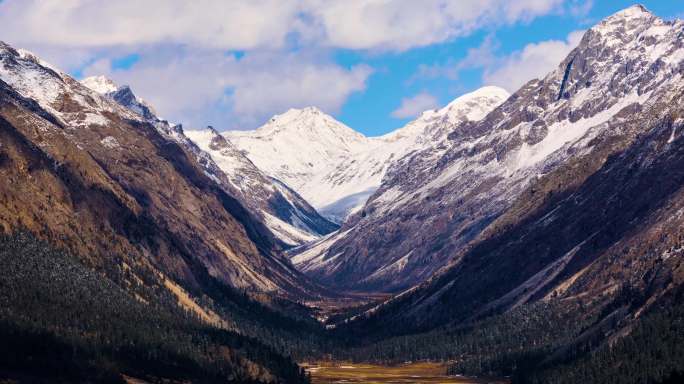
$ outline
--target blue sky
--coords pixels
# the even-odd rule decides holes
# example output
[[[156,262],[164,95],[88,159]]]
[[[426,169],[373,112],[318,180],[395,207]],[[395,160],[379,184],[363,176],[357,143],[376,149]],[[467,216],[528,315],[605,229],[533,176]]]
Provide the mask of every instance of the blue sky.
[[[593,3],[589,12],[583,15],[555,14],[537,18],[529,22],[478,31],[469,36],[442,43],[397,54],[370,55],[359,52],[340,51],[336,60],[343,65],[365,62],[376,68],[384,68],[370,77],[366,91],[353,94],[345,104],[337,118],[346,124],[368,135],[377,135],[386,133],[403,125],[412,118],[396,118],[391,116],[391,112],[396,109],[402,97],[409,97],[424,90],[436,97],[440,105],[444,105],[465,92],[471,91],[485,84],[482,77],[484,68],[478,68],[461,72],[456,80],[442,77],[410,80],[421,64],[447,64],[457,62],[466,56],[468,48],[480,46],[487,37],[496,40],[496,55],[505,56],[522,49],[528,44],[549,40],[564,40],[571,31],[588,29],[603,18],[634,4],[634,2],[610,0]],[[658,1],[640,1],[652,12],[663,18],[670,18],[680,16],[684,13],[684,1]]]
[[[629,1],[531,0],[397,0],[393,1],[361,0],[276,0],[187,2],[180,0],[149,0],[143,3],[127,0],[113,2],[76,0],[66,4],[60,1],[0,0],[0,39],[32,51],[78,78],[103,73],[121,84],[130,84],[136,93],[154,105],[161,116],[191,127],[212,125],[220,129],[255,129],[273,115],[294,107],[316,106],[366,135],[380,135],[402,126],[422,110],[442,106],[460,95],[484,85],[498,85],[512,92],[523,82],[551,71],[578,42],[582,31],[615,12],[635,4]],[[642,1],[641,3],[663,19],[684,15],[684,1]]]

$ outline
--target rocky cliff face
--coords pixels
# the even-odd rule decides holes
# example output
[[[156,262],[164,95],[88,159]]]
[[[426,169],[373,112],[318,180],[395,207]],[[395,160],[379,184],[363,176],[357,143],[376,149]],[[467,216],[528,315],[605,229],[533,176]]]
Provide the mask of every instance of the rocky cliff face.
[[[504,219],[515,224],[537,206],[520,203],[539,190],[539,183],[562,168],[574,175],[553,186],[547,185],[543,193],[557,194],[575,187],[582,179],[600,168],[609,156],[622,149],[638,135],[648,131],[653,124],[628,130],[626,121],[652,111],[655,105],[667,105],[681,88],[682,61],[684,54],[681,37],[682,21],[664,22],[638,5],[611,16],[586,32],[581,42],[555,70],[542,79],[530,81],[500,106],[477,122],[467,122],[453,126],[444,151],[425,150],[403,160],[390,170],[382,185],[365,206],[357,219],[321,245],[293,259],[307,272],[323,281],[348,289],[376,289],[401,290],[429,277],[436,269],[449,263],[457,265],[471,247],[489,237]],[[580,159],[591,159],[582,170],[566,168]],[[669,110],[661,110],[663,116],[669,115]]]
[[[280,240],[287,246],[297,246],[312,241],[337,229],[337,225],[324,218],[298,194],[283,183],[266,175],[253,164],[246,156],[214,129],[210,127],[203,131],[186,131],[187,136],[209,155],[214,162],[226,175],[232,187],[237,193],[238,198],[269,228],[276,238]]]
[[[170,136],[196,157],[199,164],[203,167],[206,174],[223,187],[227,194],[235,197],[249,210],[251,214],[265,225],[282,245],[287,248],[300,245],[312,241],[336,229],[336,225],[323,218],[307,202],[280,183],[276,183],[263,173],[230,143],[211,127],[203,131],[184,131],[181,125],[174,125],[157,117],[152,107],[134,94],[129,86],[118,86],[113,81],[102,76],[84,78],[81,83],[134,112]]]
[[[114,100],[121,105],[137,113],[146,119],[154,121],[160,120],[151,105],[135,95],[129,86],[119,86],[110,79],[103,76],[93,76],[81,80],[82,84],[95,91]]]
[[[471,319],[541,301],[592,304],[612,303],[635,318],[655,304],[674,299],[684,283],[682,216],[684,209],[684,173],[680,172],[684,156],[681,134],[683,128],[684,68],[683,21],[663,21],[638,5],[613,15],[587,31],[579,46],[554,71],[542,79],[531,81],[479,123],[460,125],[450,137],[461,144],[444,156],[427,187],[407,193],[415,199],[430,197],[449,214],[425,219],[429,232],[419,231],[428,248],[451,255],[450,265],[426,282],[366,314],[379,324],[411,324],[413,330]],[[444,227],[455,226],[455,231],[430,236],[436,221],[446,217]],[[395,215],[406,214],[404,221],[412,219],[411,210],[395,208]],[[415,239],[404,231],[401,239]],[[379,226],[401,225],[379,221]],[[617,299],[625,290],[632,293]]]
[[[450,212],[441,199],[451,199],[451,192],[444,190],[437,192],[439,187],[456,189],[455,182],[473,188],[472,179],[451,180],[446,177],[435,181],[448,153],[468,144],[448,138],[449,133],[463,124],[471,124],[481,119],[508,98],[508,93],[497,87],[485,87],[457,99],[441,110],[425,112],[420,118],[401,129],[384,137],[391,149],[392,143],[414,149],[404,151],[405,155],[395,159],[386,165],[386,173],[379,188],[369,199],[362,210],[352,215],[338,232],[316,244],[297,250],[292,259],[299,269],[316,278],[344,289],[361,289],[396,291],[426,279],[446,263],[451,255],[447,251],[438,252],[445,236],[461,237],[455,223],[448,223]],[[427,191],[425,197],[418,197],[423,191]],[[461,241],[468,241],[466,234]]]
[[[279,246],[267,228],[217,182],[197,160],[200,151],[184,136],[181,129],[162,121],[152,122],[145,116],[93,91],[29,53],[1,44],[0,49],[0,172],[4,181],[0,187],[0,226],[7,232],[23,228],[74,252],[95,265],[114,255],[124,255],[126,263],[143,264],[179,283],[192,292],[197,292],[217,282],[244,289],[288,295],[308,295],[313,287],[279,254]],[[131,93],[128,102],[140,102]]]

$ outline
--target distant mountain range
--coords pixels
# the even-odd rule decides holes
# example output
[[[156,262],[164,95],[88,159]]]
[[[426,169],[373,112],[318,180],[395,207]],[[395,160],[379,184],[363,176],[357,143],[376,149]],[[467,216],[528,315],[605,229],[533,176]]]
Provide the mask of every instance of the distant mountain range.
[[[440,109],[426,111],[404,127],[380,137],[366,137],[314,107],[288,110],[254,131],[187,130],[162,118],[131,89],[98,75],[78,81],[29,52],[0,43],[0,255],[0,339],[0,377],[29,383],[60,376],[64,382],[121,382],[131,376],[153,382],[309,382],[293,360],[338,359],[384,362],[448,360],[450,373],[509,377],[516,383],[628,382],[673,383],[684,374],[681,326],[684,316],[684,20],[664,21],[638,5],[612,15],[586,31],[579,45],[551,72],[512,93],[489,85],[462,96]]]
[[[366,137],[341,123],[316,108],[292,109],[281,115],[277,115],[255,131],[230,131],[223,134],[256,165],[269,175],[282,181],[294,189],[324,215],[340,224],[352,213],[357,212],[380,185],[383,177],[392,164],[410,153],[436,145],[446,138],[448,125],[480,116],[491,107],[488,103],[478,104],[481,100],[468,100],[468,98],[490,97],[492,103],[501,102],[509,96],[504,89],[493,87],[485,87],[471,96],[460,98],[439,110],[426,111],[419,118],[388,134],[378,137]]]
[[[311,241],[336,229],[336,225],[320,216],[309,204],[288,187],[264,174],[230,143],[211,127],[203,131],[194,131],[184,132],[181,125],[172,125],[160,119],[156,116],[153,108],[143,100],[137,97],[128,86],[118,86],[113,81],[102,76],[88,77],[81,81],[86,86],[138,114],[148,121],[166,131],[175,133],[171,134],[195,155],[207,174],[218,181],[228,193],[238,198],[251,212],[254,216],[259,217],[264,224],[285,247],[297,246]]]

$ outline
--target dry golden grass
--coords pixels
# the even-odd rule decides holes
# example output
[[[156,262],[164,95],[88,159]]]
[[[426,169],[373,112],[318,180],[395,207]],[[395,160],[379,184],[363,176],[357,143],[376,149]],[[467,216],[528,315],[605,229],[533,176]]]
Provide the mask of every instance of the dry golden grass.
[[[193,300],[184,289],[172,281],[164,277],[164,284],[177,298],[180,306],[196,314],[204,321],[212,325],[222,328],[228,328],[228,324],[218,315],[214,312],[208,309],[204,309]]]
[[[462,384],[506,383],[506,381],[498,380],[479,379],[450,376],[446,376],[446,365],[438,363],[428,363],[424,362],[403,364],[395,366],[384,366],[368,364],[357,364],[341,362],[332,363],[319,362],[303,364],[301,365],[311,374],[312,384],[343,383],[365,383],[369,384],[382,383],[429,383]]]

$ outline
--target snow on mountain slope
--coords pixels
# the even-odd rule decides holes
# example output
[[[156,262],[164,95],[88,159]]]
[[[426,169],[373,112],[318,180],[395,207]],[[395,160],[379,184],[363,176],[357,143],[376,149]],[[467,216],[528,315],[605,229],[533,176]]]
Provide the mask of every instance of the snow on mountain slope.
[[[228,131],[223,134],[244,153],[250,160],[267,174],[283,182],[299,193],[318,210],[348,195],[365,190],[368,186],[349,187],[339,180],[328,176],[340,164],[367,150],[373,143],[367,138],[316,108],[310,107],[303,109],[292,109],[280,115],[275,116],[263,126],[254,131]]]
[[[80,84],[67,75],[41,60],[31,52],[20,49],[16,50],[7,44],[0,42],[0,52],[3,56],[3,63],[0,67],[0,78],[23,96],[34,100],[57,119],[66,120],[75,125],[82,127],[86,127],[91,124],[101,125],[107,123],[108,119],[101,112],[120,113],[126,117],[135,118],[134,114],[126,109],[115,104],[104,102],[100,99],[92,99],[88,93],[80,90]],[[85,109],[82,113],[78,114],[65,110],[60,110],[56,107],[61,103],[69,103]],[[68,100],[63,100],[65,94],[69,95]]]
[[[641,6],[634,6],[612,15],[587,31],[580,43],[553,72],[541,79],[530,81],[480,123],[459,129],[452,138],[474,144],[443,159],[445,165],[432,175],[432,180],[451,181],[456,188],[430,189],[431,201],[437,201],[448,215],[438,216],[429,203],[421,208],[429,211],[423,220],[428,230],[416,231],[432,253],[447,251],[451,257],[446,267],[426,281],[367,313],[368,323],[359,315],[358,330],[377,324],[407,334],[411,328],[424,331],[438,325],[465,322],[534,303],[557,303],[577,316],[597,315],[592,324],[609,323],[625,329],[601,333],[608,335],[628,334],[633,325],[628,322],[681,299],[684,240],[684,117],[684,20],[662,21]],[[320,242],[328,251],[305,255],[311,260],[321,264],[329,260],[351,260],[339,249],[362,245],[351,240],[361,232],[351,228],[345,244],[330,245],[330,238]],[[407,203],[384,212],[389,216],[400,216],[410,221],[415,213]],[[376,235],[388,230],[389,221],[383,223],[376,217],[372,220]],[[404,176],[429,177],[420,166],[414,171],[406,169]],[[454,237],[433,224],[453,222]],[[405,231],[401,241],[417,244],[411,233]],[[411,185],[392,191],[396,194],[421,188]],[[463,222],[484,220],[485,225],[464,227]],[[385,253],[381,244],[366,254]],[[345,271],[358,280],[359,273],[350,268]],[[474,240],[464,244],[459,238],[465,235]],[[409,261],[420,254],[410,253]],[[499,201],[499,207],[486,205]],[[353,281],[339,276],[338,281]]]
[[[119,86],[112,80],[104,76],[100,75],[101,76],[93,76],[82,79],[81,82],[84,85],[94,91],[101,94],[107,94],[112,93],[118,90]]]
[[[103,76],[92,76],[81,80],[81,83],[87,87],[99,93],[115,100],[120,104],[144,117],[149,120],[163,120],[158,118],[154,109],[146,102],[142,99],[136,96],[128,85],[119,86],[113,81]]]
[[[480,118],[495,105],[506,99],[508,95],[505,90],[495,87],[485,87],[474,92],[458,98],[442,109],[424,112],[418,119],[391,133],[378,137],[366,137],[339,122],[315,108],[295,109],[274,117],[266,124],[255,131],[231,131],[224,134],[259,167],[270,175],[281,180],[298,192],[323,214],[340,222],[363,205],[368,197],[378,188],[389,166],[395,161],[409,153],[436,144],[446,138],[445,124],[453,124],[458,121]]]
[[[0,42],[0,156],[4,159],[0,184],[4,198],[0,200],[0,226],[7,231],[28,230],[88,260],[88,264],[114,267],[120,256],[128,261],[118,267],[145,265],[172,281],[197,292],[223,284],[239,288],[295,297],[312,297],[319,288],[301,275],[282,254],[282,248],[267,228],[224,188],[226,176],[216,167],[207,167],[209,162],[202,163],[202,152],[184,136],[181,128],[160,120],[149,120],[110,97],[101,95],[31,54]]]
[[[493,109],[507,99],[510,95],[506,90],[493,86],[485,86],[474,91],[463,95],[450,102],[447,106],[437,110],[429,110],[422,113],[418,118],[399,129],[380,137],[384,142],[397,142],[407,140],[417,143],[419,147],[424,147],[444,140],[448,134],[450,125],[457,124],[466,121],[478,121]],[[412,146],[410,142],[404,145]]]
[[[266,175],[260,170],[231,143],[212,128],[199,131],[186,131],[186,135],[211,157],[218,166],[227,176],[233,187],[239,192],[241,200],[246,202],[256,215],[261,217],[268,228],[280,239],[287,244],[293,246],[300,245],[314,240],[336,229],[335,225],[324,218],[301,197],[282,183]]]
[[[172,137],[195,155],[207,174],[223,185],[227,192],[239,200],[270,229],[276,238],[280,240],[287,246],[296,246],[313,240],[334,230],[336,226],[323,218],[303,199],[281,187],[259,170],[231,144],[210,127],[202,131],[184,131],[180,125],[173,125],[157,117],[152,107],[134,94],[129,86],[119,86],[105,76],[95,76],[84,79],[80,82],[141,116],[157,127],[157,129]]]
[[[380,187],[368,201],[359,214],[345,224],[340,233],[325,239],[327,247],[317,247],[322,253],[308,252],[305,257],[295,257],[298,268],[323,281],[347,289],[369,289],[400,290],[426,279],[459,255],[536,180],[572,159],[591,154],[597,139],[624,134],[618,122],[667,94],[681,88],[684,48],[681,43],[683,21],[666,22],[656,17],[639,5],[611,16],[586,32],[579,46],[552,72],[542,79],[531,80],[505,102],[479,121],[452,125],[446,141],[405,157],[391,165]]]

